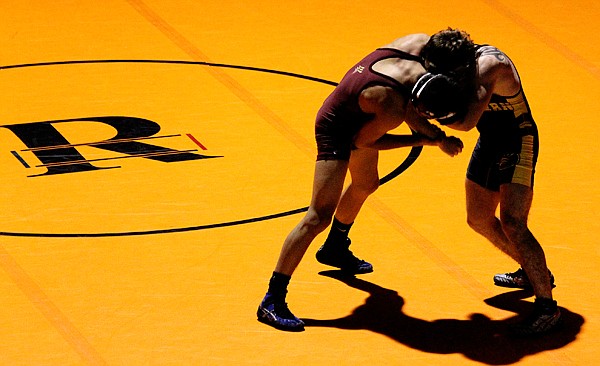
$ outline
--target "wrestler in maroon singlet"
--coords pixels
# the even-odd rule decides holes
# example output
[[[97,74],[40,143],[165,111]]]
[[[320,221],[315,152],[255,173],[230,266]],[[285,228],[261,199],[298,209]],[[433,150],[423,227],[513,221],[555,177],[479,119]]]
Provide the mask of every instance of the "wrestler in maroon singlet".
[[[362,91],[368,87],[378,85],[390,87],[407,96],[408,100],[411,93],[410,89],[389,76],[373,71],[373,65],[382,60],[389,58],[401,58],[421,63],[421,58],[393,48],[378,48],[363,59],[348,71],[331,95],[325,100],[316,117],[315,132],[318,152],[317,160],[349,160],[354,136],[366,122],[373,118],[372,114],[364,113],[358,105],[358,98]]]

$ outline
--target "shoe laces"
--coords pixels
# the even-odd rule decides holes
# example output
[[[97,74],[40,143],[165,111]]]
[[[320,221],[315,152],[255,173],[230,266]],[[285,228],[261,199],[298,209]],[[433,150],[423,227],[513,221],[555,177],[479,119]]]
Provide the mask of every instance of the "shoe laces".
[[[344,250],[340,253],[340,254],[344,262],[351,263],[359,265],[367,262],[364,262],[366,261],[360,259],[354,255],[352,251],[348,249]]]
[[[284,319],[286,319],[295,320],[296,318],[289,309],[287,303],[285,302],[277,302],[273,304],[275,313],[280,317]]]
[[[505,274],[509,277],[514,278],[520,277],[527,278],[527,276],[523,268],[519,268],[518,270],[512,273],[509,273]]]

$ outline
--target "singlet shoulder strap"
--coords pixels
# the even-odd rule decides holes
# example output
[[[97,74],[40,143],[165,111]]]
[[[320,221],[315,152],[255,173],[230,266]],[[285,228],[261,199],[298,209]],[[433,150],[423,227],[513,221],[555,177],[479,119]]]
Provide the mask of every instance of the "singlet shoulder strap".
[[[391,51],[397,55],[399,59],[400,58],[420,63],[422,66],[424,63],[424,61],[422,57],[411,54],[401,50],[395,48],[383,47],[382,46],[381,50],[387,50]]]

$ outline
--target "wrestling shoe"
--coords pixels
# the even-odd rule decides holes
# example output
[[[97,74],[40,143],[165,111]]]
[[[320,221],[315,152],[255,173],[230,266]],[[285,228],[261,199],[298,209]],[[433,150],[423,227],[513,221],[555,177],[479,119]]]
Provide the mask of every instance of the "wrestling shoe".
[[[511,273],[497,274],[494,277],[494,285],[502,287],[514,288],[531,289],[532,287],[527,275],[523,269],[520,268],[516,271]],[[555,287],[555,283],[554,277],[550,271],[549,272],[552,289]]]
[[[279,301],[274,299],[270,294],[267,294],[259,306],[257,312],[258,320],[277,329],[287,331],[304,331],[304,322],[292,314],[287,305],[283,300]]]
[[[320,247],[316,254],[316,259],[323,264],[338,268],[343,271],[350,274],[363,274],[373,272],[373,266],[369,263],[356,257],[349,249],[351,242],[351,240],[347,237],[345,243],[339,244],[328,244],[327,242]]]
[[[521,336],[534,336],[549,332],[554,329],[560,324],[561,318],[561,313],[556,301],[549,299],[543,299],[537,298],[534,303],[534,311],[522,322],[512,326],[510,330],[514,335]]]

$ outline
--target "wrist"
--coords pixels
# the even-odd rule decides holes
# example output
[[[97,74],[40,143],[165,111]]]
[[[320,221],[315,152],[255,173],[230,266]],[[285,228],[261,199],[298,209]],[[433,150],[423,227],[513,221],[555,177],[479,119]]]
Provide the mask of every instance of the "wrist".
[[[440,130],[431,140],[433,141],[435,145],[439,145],[446,137],[446,133],[444,131]]]

